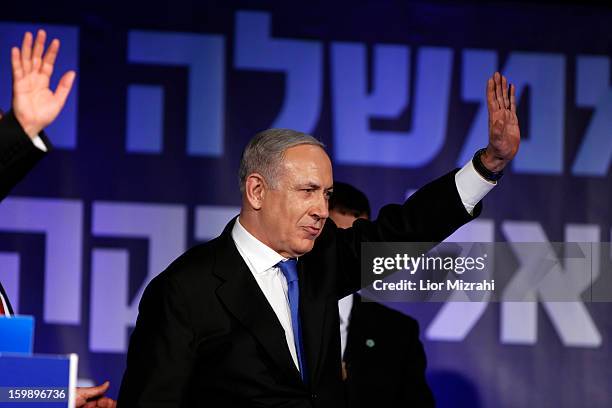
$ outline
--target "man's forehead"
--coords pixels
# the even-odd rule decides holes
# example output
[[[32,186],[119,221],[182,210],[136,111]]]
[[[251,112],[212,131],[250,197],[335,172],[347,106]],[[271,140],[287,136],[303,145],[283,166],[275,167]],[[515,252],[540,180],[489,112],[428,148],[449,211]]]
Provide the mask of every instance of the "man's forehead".
[[[287,149],[280,166],[289,171],[287,172],[295,181],[306,182],[312,182],[328,184],[333,184],[331,160],[325,151],[321,148],[317,146],[307,145],[301,145]]]
[[[331,172],[327,175],[322,175],[317,172],[300,172],[290,171],[283,174],[292,185],[306,188],[314,188],[333,189],[333,177]]]
[[[286,149],[284,152],[284,158],[297,158],[324,159],[330,162],[330,159],[327,153],[321,146],[309,144],[300,144]]]

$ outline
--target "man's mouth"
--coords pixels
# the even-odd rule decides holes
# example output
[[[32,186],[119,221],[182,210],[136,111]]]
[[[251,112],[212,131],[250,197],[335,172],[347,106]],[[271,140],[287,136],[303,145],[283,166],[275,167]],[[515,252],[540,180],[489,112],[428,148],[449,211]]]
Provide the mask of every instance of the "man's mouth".
[[[314,226],[303,226],[302,228],[310,235],[314,237],[315,236],[317,236],[320,232],[321,230],[322,229]]]

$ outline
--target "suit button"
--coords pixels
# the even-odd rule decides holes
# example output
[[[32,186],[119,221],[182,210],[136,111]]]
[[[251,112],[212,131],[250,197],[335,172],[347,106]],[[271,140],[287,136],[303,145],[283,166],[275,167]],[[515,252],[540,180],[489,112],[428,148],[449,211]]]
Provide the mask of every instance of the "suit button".
[[[313,393],[312,395],[311,393],[311,398],[312,400],[316,400],[318,397],[319,396],[315,393]]]

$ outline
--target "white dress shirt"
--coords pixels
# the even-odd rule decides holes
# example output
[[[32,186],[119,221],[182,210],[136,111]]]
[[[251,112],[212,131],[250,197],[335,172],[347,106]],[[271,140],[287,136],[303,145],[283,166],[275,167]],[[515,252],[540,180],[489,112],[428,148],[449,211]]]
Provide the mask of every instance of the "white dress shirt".
[[[486,180],[475,170],[471,160],[456,173],[455,178],[456,186],[464,206],[469,214],[472,215],[474,207],[480,202],[485,195],[493,189],[497,183]]]
[[[348,328],[349,326],[352,308],[353,306],[354,298],[353,293],[341,299],[338,303],[339,312],[341,343],[341,358],[343,358],[347,343]]]
[[[286,259],[249,233],[240,223],[239,217],[232,228],[232,237],[240,254],[244,260],[264,295],[272,308],[284,330],[288,348],[297,369],[299,370],[299,366],[293,333],[290,309],[287,292],[287,283],[285,277],[276,264]],[[496,184],[487,181],[478,174],[470,161],[456,174],[455,179],[458,191],[466,210],[471,214],[475,206]],[[350,295],[342,300],[339,305],[341,312],[341,339],[342,355],[346,346],[347,331],[350,318],[350,312],[354,296]]]
[[[284,330],[287,343],[290,353],[296,367],[299,372],[299,364],[294,339],[288,296],[288,288],[286,279],[282,272],[275,265],[286,259],[276,252],[258,240],[245,229],[240,223],[239,217],[235,223],[232,230],[232,237],[240,254],[244,260],[264,295],[268,301]]]
[[[44,152],[47,152],[48,150],[41,137],[37,135],[35,138],[31,139],[33,143],[36,147]]]

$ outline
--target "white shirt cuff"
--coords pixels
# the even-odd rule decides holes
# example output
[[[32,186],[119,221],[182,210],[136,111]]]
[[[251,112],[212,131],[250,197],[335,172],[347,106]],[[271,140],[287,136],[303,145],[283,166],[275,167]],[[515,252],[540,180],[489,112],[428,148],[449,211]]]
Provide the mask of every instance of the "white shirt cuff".
[[[37,136],[31,139],[33,143],[35,146],[36,147],[44,152],[46,152],[48,151],[42,139],[37,134]]]
[[[467,212],[472,216],[474,207],[482,200],[487,193],[493,189],[497,183],[495,182],[491,182],[483,178],[474,168],[471,159],[465,166],[456,173],[455,178],[456,186],[463,204]]]

